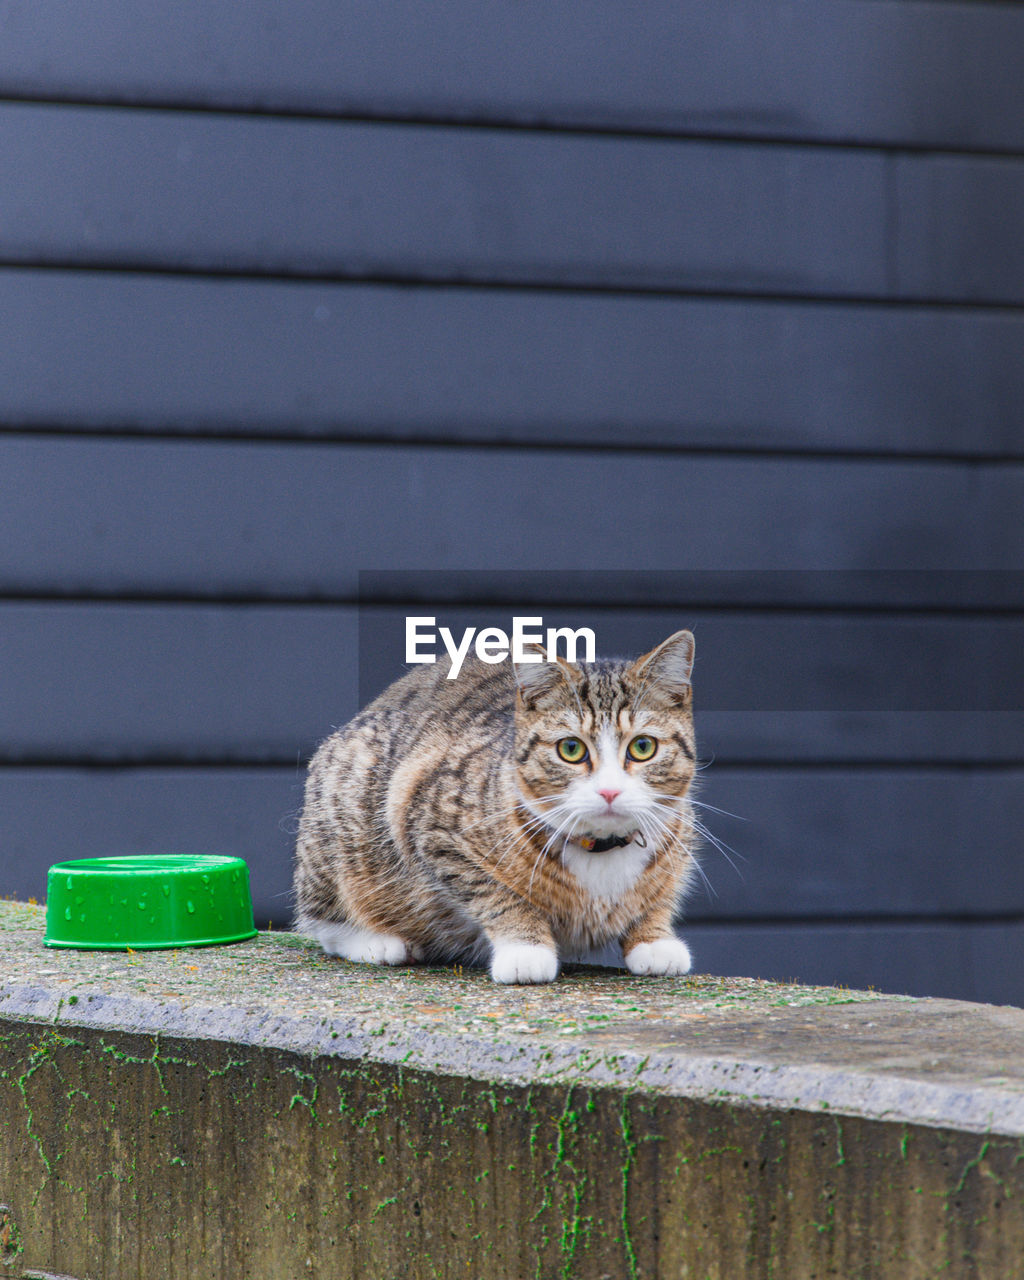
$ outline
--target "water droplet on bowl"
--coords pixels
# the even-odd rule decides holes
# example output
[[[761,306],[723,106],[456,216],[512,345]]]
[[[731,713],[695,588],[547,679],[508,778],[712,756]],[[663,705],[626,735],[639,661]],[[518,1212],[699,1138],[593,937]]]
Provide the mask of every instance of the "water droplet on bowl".
[[[69,904],[65,909],[64,915],[66,920],[70,921],[72,918],[72,909]]]
[[[186,906],[187,910],[190,914],[194,913],[195,909],[193,902],[190,900],[186,902]]]

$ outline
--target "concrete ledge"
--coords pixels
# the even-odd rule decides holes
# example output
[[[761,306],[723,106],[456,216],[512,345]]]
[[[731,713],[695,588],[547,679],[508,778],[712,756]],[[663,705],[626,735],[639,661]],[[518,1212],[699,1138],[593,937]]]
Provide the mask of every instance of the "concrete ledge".
[[[269,934],[233,947],[127,955],[44,950],[40,909],[0,903],[0,1236],[0,1275],[207,1280],[384,1277],[779,1277],[1010,1277],[1024,1255],[1024,1014],[1021,1010],[729,979],[640,979],[607,970],[572,969],[552,988],[496,988],[483,973],[436,969],[376,970],[333,961],[293,934]]]

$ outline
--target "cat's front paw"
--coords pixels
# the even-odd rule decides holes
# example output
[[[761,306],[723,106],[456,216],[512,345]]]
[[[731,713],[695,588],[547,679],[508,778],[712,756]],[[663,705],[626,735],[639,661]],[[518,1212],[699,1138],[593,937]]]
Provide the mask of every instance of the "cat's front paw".
[[[380,933],[346,923],[325,923],[309,930],[320,943],[327,954],[355,962],[395,966],[404,965],[419,957],[416,953],[417,949],[410,947],[400,936]]]
[[[625,963],[630,972],[640,975],[665,976],[683,975],[689,972],[692,964],[692,958],[688,946],[679,938],[661,938],[649,943],[639,943],[625,955]]]
[[[549,947],[539,944],[517,943],[500,943],[495,945],[491,963],[491,977],[496,983],[513,984],[542,983],[551,982],[557,977],[558,967],[557,953]]]

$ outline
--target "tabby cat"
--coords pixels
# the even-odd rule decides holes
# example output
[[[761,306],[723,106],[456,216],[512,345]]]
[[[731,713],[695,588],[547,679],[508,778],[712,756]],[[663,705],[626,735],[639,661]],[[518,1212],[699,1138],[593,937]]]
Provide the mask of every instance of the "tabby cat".
[[[316,937],[327,953],[355,961],[384,964],[489,960],[491,977],[498,983],[540,983],[556,979],[561,956],[620,941],[628,969],[639,974],[684,974],[691,968],[690,952],[671,924],[694,866],[694,818],[687,793],[696,771],[690,684],[695,640],[682,630],[636,661],[605,660],[579,665],[562,660],[491,664],[469,659],[456,680],[447,680],[448,661],[419,666],[395,682],[348,725],[324,741],[311,762],[298,838],[295,880],[298,931]]]

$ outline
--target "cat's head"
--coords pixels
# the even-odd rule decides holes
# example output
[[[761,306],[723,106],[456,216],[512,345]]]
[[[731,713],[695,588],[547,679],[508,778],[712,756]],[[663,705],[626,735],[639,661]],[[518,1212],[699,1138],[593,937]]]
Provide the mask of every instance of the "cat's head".
[[[515,758],[519,791],[533,813],[582,849],[607,847],[608,840],[626,841],[639,835],[653,844],[693,780],[695,768],[691,683],[695,639],[689,631],[680,631],[634,662],[610,660],[578,665],[558,660],[516,663]]]

